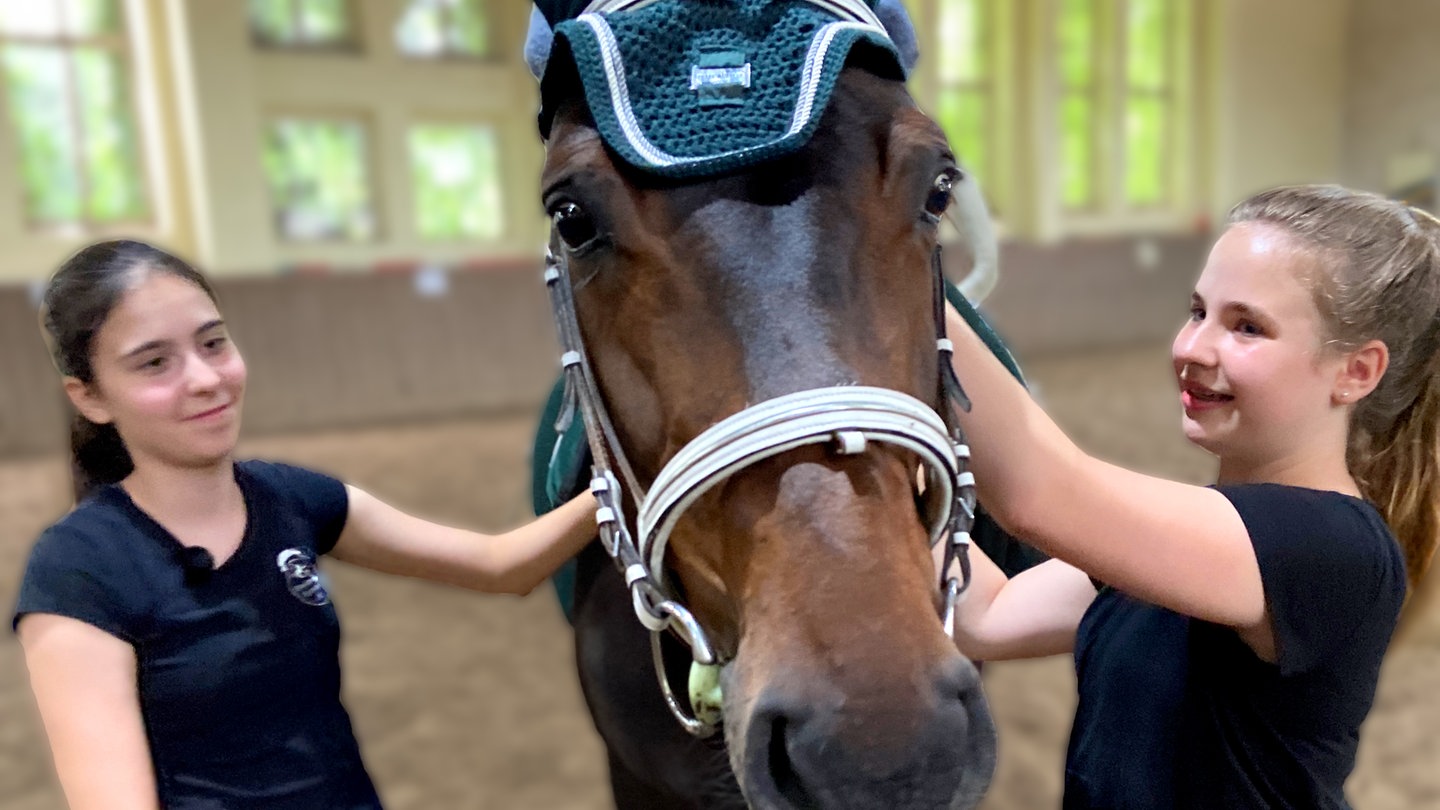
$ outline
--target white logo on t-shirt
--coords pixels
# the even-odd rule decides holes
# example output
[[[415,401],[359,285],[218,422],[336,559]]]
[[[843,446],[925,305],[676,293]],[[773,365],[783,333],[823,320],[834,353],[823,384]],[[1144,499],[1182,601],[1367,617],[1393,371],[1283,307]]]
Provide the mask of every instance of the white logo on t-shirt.
[[[303,603],[314,606],[322,606],[329,603],[329,596],[314,559],[308,551],[296,548],[291,548],[278,553],[276,560],[279,570],[284,577],[287,588],[292,595]]]

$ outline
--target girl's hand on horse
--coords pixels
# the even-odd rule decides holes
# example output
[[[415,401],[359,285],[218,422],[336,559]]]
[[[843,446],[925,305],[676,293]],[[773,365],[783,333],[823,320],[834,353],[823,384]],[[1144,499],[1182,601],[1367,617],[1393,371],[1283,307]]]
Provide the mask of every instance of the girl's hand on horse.
[[[410,576],[485,592],[525,595],[543,582],[596,536],[594,497],[587,492],[538,519],[503,534],[490,535],[440,525],[405,513],[348,484],[349,506],[346,525],[331,556],[382,573]]]
[[[1084,572],[1060,560],[1052,559],[1009,578],[976,543],[968,548],[973,579],[956,607],[955,640],[960,652],[974,660],[999,660],[1039,657],[1073,651],[1079,622],[1096,595],[1095,585]],[[959,577],[959,560],[952,562],[951,575]],[[941,554],[936,552],[938,566]]]

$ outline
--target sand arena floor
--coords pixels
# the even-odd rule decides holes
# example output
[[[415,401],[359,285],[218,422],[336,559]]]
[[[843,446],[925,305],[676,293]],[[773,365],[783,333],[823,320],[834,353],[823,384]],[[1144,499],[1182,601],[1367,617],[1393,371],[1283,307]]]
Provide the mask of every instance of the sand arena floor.
[[[390,809],[539,808],[590,810],[609,806],[602,750],[585,713],[573,672],[569,632],[548,589],[524,599],[480,596],[334,565],[328,568],[344,626],[345,693],[372,773]],[[241,454],[294,461],[332,472],[418,514],[481,528],[504,529],[528,517],[526,456],[534,414],[525,413],[468,421],[317,435],[275,436],[246,440]],[[1030,362],[1027,369],[1047,407],[1083,447],[1119,463],[1188,480],[1205,482],[1212,464],[1180,438],[1166,352],[1158,348],[1060,357]],[[1357,810],[1440,810],[1440,609],[1433,609],[1391,653],[1349,792]],[[1000,765],[985,810],[1057,808],[1065,740],[1074,699],[1069,658],[988,665],[987,688],[1000,730]],[[0,806],[9,810],[58,810],[63,807],[25,678],[19,646],[8,636],[0,644]],[[36,533],[66,507],[64,459],[42,458],[0,463],[0,600],[9,612],[24,556]]]

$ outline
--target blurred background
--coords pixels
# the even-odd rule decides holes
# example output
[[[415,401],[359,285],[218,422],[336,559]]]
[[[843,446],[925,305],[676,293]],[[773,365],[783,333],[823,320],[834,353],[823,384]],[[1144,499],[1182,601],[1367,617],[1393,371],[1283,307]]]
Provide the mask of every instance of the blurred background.
[[[558,372],[557,352],[540,274],[546,226],[538,201],[537,87],[519,58],[530,7],[521,0],[0,0],[0,600],[9,608],[32,539],[66,509],[65,409],[35,323],[38,286],[70,251],[91,240],[122,235],[150,240],[193,260],[217,280],[224,310],[251,367],[243,454],[297,461],[344,477],[411,511],[479,528],[504,529],[528,518],[528,451],[539,403]],[[919,104],[939,120],[985,190],[1003,238],[1000,285],[984,306],[1053,414],[1087,449],[1139,469],[1204,483],[1213,466],[1180,437],[1166,350],[1208,246],[1228,207],[1255,189],[1290,182],[1343,182],[1435,208],[1440,141],[1440,4],[1431,0],[908,0],[923,54],[910,86]],[[331,566],[345,632],[346,697],[377,783],[391,808],[606,808],[604,757],[577,692],[568,630],[548,589],[519,600],[477,596]],[[1440,618],[1432,610],[1392,652],[1350,791],[1359,810],[1440,807]],[[1056,808],[1074,689],[1068,658],[987,666],[987,688],[1001,727],[1001,768],[986,808]],[[0,640],[0,808],[54,810],[62,806],[14,640]]]

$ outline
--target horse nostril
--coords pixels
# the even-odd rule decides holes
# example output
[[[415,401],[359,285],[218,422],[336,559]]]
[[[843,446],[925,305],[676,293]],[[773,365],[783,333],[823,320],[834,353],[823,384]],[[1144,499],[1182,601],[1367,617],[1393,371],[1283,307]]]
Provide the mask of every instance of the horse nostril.
[[[806,789],[790,758],[788,737],[789,720],[783,716],[779,716],[772,722],[767,761],[770,777],[779,795],[789,806],[798,810],[817,806],[813,798]]]
[[[978,667],[967,659],[958,656],[946,663],[938,677],[936,684],[938,696],[942,706],[951,705],[951,701],[957,701],[966,715],[979,709],[984,711],[984,701],[983,686]]]

